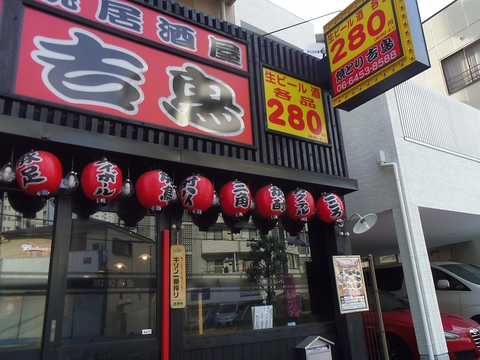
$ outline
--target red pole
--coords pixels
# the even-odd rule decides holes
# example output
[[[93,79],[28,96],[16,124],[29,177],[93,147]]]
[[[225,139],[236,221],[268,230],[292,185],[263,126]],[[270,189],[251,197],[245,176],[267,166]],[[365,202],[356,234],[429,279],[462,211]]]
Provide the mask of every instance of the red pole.
[[[161,360],[169,360],[170,346],[170,308],[169,304],[170,266],[170,231],[168,230],[163,230],[162,239],[162,287],[161,292],[162,296],[161,317],[161,337],[160,341],[161,353]]]

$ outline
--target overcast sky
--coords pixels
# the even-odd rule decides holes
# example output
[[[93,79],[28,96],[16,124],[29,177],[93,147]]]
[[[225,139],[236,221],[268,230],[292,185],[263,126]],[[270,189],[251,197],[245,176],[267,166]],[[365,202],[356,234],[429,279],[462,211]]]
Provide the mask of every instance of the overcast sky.
[[[354,1],[352,0],[269,0],[269,1],[278,5],[305,20],[309,20],[320,16],[335,12],[336,13],[311,22],[315,25],[315,33],[323,33],[323,25],[333,18],[340,11],[344,9]],[[418,5],[422,22],[426,20],[449,4],[456,0],[417,0]]]

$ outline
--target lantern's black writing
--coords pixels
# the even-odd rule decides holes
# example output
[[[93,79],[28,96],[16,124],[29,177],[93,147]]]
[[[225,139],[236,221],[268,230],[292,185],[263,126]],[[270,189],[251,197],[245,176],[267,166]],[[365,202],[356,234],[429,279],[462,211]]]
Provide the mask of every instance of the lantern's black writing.
[[[47,181],[47,177],[41,176],[41,172],[39,171],[40,167],[38,165],[34,164],[32,165],[27,166],[20,170],[20,172],[22,179],[22,183],[24,188],[28,186],[30,184],[35,184],[42,183],[46,181]]]
[[[269,189],[268,189],[272,199],[271,206],[271,210],[278,211],[284,211],[286,206],[285,203],[285,199],[283,191],[278,187],[276,186],[270,186]]]
[[[43,159],[36,150],[25,154],[17,161],[17,168],[19,168],[22,180],[22,183],[24,188],[31,184],[36,184],[43,183],[47,181],[46,177],[42,176],[39,165],[37,163],[43,162]]]
[[[116,189],[111,189],[109,184],[116,184],[117,180],[118,173],[116,165],[113,164],[107,161],[97,161],[94,165],[97,169],[96,179],[101,185],[96,188],[94,195],[108,197],[112,196],[116,193]]]
[[[95,35],[85,30],[77,28],[71,28],[69,32],[72,40],[62,40],[36,36],[34,42],[39,50],[32,52],[32,58],[44,67],[42,74],[45,85],[56,95],[62,99],[71,103],[98,105],[116,109],[127,114],[136,114],[138,110],[138,104],[143,101],[144,95],[139,85],[143,84],[145,80],[143,72],[147,71],[147,65],[143,59],[134,53],[119,47],[106,44]]]
[[[296,191],[293,194],[295,201],[294,200],[295,208],[295,215],[298,216],[306,215],[310,214],[310,205],[306,199],[307,198],[307,194],[306,190],[301,189]]]
[[[343,216],[343,212],[341,204],[338,202],[338,198],[333,194],[330,194],[323,197],[323,201],[328,204],[328,208],[331,214],[331,218],[339,218]]]
[[[168,67],[167,71],[170,75],[170,87],[172,94],[168,99],[164,98],[159,98],[159,104],[162,109],[169,118],[178,125],[184,127],[189,125],[199,129],[213,134],[227,136],[235,136],[241,134],[244,130],[244,123],[242,117],[244,113],[243,108],[236,103],[235,94],[231,88],[220,80],[205,73],[198,67],[192,64],[186,63],[182,68],[176,67]]]
[[[159,179],[159,183],[164,185],[159,188],[162,190],[158,197],[159,201],[164,201],[168,203],[172,200],[173,194],[174,189],[172,180],[171,179],[168,174],[162,171],[158,171]]]
[[[251,200],[250,198],[250,194],[249,190],[244,183],[236,181],[233,184],[232,194],[233,192],[234,196],[234,207],[238,208],[239,207],[246,209],[249,209]]]
[[[99,9],[97,12],[97,19],[115,26],[139,33],[143,33],[143,13],[136,7],[132,5],[112,0],[100,0]]]
[[[182,199],[183,203],[183,205],[189,207],[193,207],[194,205],[194,197],[198,194],[197,185],[200,180],[201,179],[197,176],[193,175],[183,181],[181,186],[180,189],[181,194],[180,195]]]

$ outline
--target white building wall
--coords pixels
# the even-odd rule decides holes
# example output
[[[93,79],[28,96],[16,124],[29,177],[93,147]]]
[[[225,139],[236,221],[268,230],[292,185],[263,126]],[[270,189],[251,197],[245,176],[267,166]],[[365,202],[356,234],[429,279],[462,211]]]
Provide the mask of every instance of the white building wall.
[[[404,186],[412,195],[412,200],[416,206],[441,209],[476,214],[480,214],[480,204],[477,200],[480,196],[480,190],[476,174],[480,174],[480,111],[411,81],[407,81],[395,88],[394,93],[397,97],[399,114],[401,118],[401,123],[392,122],[394,130],[398,135],[397,148],[399,163],[405,182]],[[407,125],[417,124],[417,129],[410,129]]]
[[[445,348],[436,298],[420,213],[421,207],[480,215],[480,206],[478,200],[480,193],[476,174],[480,174],[480,154],[478,146],[480,111],[412,81],[408,81],[348,113],[341,113],[349,175],[359,180],[359,190],[344,197],[348,214],[357,213],[382,212],[391,209],[408,291],[413,313],[418,343],[422,354],[427,354],[427,344],[431,341],[433,353],[441,358],[445,352]],[[377,155],[380,150],[385,151],[387,163],[397,163],[404,207],[400,203],[392,166],[380,167],[377,163]],[[432,339],[425,340],[426,328]],[[470,249],[477,245],[473,243]]]
[[[379,212],[395,207],[397,203],[395,189],[390,176],[386,178],[385,173],[376,163],[376,155],[380,149],[386,152],[387,161],[397,162],[402,176],[404,190],[409,193],[409,201],[416,206],[476,214],[480,215],[480,187],[477,182],[480,168],[480,111],[436,92],[412,81],[408,81],[350,112],[341,112],[342,125],[350,177],[359,179],[359,191],[347,195],[345,201],[349,213]],[[378,200],[378,191],[382,192],[381,201]]]
[[[265,34],[297,24],[305,20],[266,0],[237,0],[234,5],[236,24],[260,34]],[[310,23],[306,23],[298,26],[291,27],[287,30],[280,31],[268,36],[268,38],[287,43],[291,46],[304,50],[309,45],[315,43],[314,26]]]
[[[444,79],[441,65],[441,61],[454,53],[480,39],[480,3],[476,0],[457,0],[445,9],[423,23],[423,31],[431,64],[431,68],[414,77],[414,80],[428,87],[444,94],[448,95],[447,89]],[[480,83],[476,83],[465,88],[451,95],[455,99],[480,109]]]

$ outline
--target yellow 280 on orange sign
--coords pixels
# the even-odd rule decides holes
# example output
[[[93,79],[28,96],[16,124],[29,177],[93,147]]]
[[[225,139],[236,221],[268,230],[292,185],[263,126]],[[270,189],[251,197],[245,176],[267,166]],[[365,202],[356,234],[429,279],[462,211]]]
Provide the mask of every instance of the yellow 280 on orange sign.
[[[328,137],[325,120],[324,107],[322,97],[322,89],[319,87],[300,80],[266,68],[263,71],[267,119],[267,125],[268,129],[316,141],[328,143]]]

